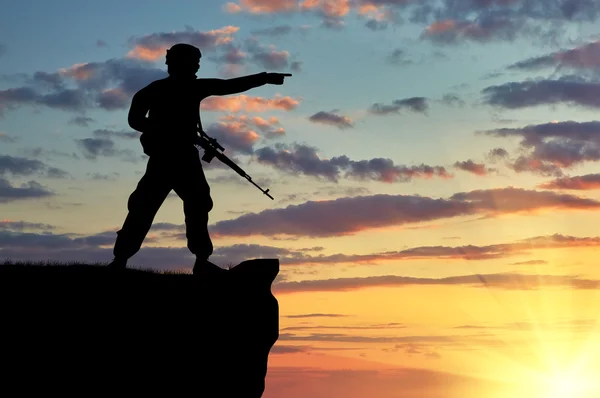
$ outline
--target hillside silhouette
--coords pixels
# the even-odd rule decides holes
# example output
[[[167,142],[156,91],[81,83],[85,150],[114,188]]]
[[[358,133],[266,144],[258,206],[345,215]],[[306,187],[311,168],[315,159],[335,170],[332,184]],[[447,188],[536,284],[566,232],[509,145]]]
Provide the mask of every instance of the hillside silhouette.
[[[260,398],[264,392],[269,352],[279,336],[279,307],[270,287],[279,271],[279,259],[256,259],[244,261],[231,269],[205,267],[200,275],[158,273],[153,271],[129,269],[115,271],[106,266],[77,264],[46,265],[8,262],[0,265],[0,300],[2,307],[1,391],[14,391],[20,396],[111,396],[132,395]]]

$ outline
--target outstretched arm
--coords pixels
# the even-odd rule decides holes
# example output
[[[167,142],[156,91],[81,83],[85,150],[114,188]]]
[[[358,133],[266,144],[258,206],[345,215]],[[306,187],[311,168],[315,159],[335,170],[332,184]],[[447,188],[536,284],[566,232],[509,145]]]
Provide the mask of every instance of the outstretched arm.
[[[208,95],[225,95],[241,93],[250,89],[261,86],[265,84],[283,84],[283,76],[291,76],[291,74],[269,73],[263,72],[256,74],[229,79],[202,79],[202,84],[207,86],[204,87]]]

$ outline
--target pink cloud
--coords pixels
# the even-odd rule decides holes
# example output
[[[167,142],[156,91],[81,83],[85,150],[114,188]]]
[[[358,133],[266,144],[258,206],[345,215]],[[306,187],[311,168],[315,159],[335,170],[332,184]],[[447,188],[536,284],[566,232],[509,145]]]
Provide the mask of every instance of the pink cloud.
[[[263,112],[271,110],[282,110],[289,111],[294,109],[299,105],[300,101],[287,96],[283,97],[278,95],[274,98],[269,99],[261,97],[255,97],[241,94],[234,97],[215,96],[204,99],[201,103],[201,110],[240,112],[240,111],[253,112]]]
[[[313,280],[304,280],[296,282],[278,282],[273,287],[274,293],[279,294],[294,293],[298,292],[351,291],[368,288],[379,287],[431,286],[466,286],[478,288],[491,288],[517,290],[527,290],[548,287],[567,287],[575,289],[596,289],[600,287],[600,280],[584,279],[574,276],[563,275],[515,274],[502,273],[504,274],[470,275],[453,276],[444,278],[420,278],[390,275],[366,277],[359,277]]]
[[[168,48],[175,44],[183,42],[194,45],[202,50],[209,50],[219,46],[231,43],[233,39],[232,35],[238,31],[240,27],[230,26],[226,26],[221,28],[203,32],[190,29],[184,31],[174,32],[166,32],[156,33],[136,38],[130,40],[133,45],[133,49],[128,52],[127,56],[131,58],[135,58],[147,61],[155,61],[165,56]]]
[[[488,174],[488,170],[484,164],[476,163],[470,159],[466,161],[461,161],[454,163],[454,167],[480,176],[484,176]]]
[[[353,235],[361,231],[415,224],[430,221],[465,216],[499,216],[509,214],[528,214],[543,211],[597,210],[600,206],[599,201],[566,194],[559,194],[549,191],[535,191],[509,187],[503,188],[457,193],[446,199],[425,197],[417,195],[378,195],[338,198],[334,200],[310,201],[297,205],[291,205],[284,208],[271,209],[258,213],[245,214],[235,219],[219,221],[212,228],[214,234],[224,236],[245,236],[256,235],[267,236],[282,235],[300,236],[316,238],[320,237]]]
[[[230,2],[226,4],[225,9],[227,12],[236,13],[243,11],[253,14],[264,14],[277,13],[297,10],[298,6],[297,0],[240,0],[239,4]]]
[[[566,177],[558,178],[554,180],[538,185],[539,188],[548,189],[582,190],[591,190],[600,189],[600,174],[589,174],[582,176]]]

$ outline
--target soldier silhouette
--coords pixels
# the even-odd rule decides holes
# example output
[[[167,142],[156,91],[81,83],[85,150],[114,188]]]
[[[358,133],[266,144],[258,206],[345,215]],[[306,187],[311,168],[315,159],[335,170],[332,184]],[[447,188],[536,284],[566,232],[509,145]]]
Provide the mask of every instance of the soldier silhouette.
[[[129,258],[139,251],[161,205],[172,190],[182,199],[185,219],[187,247],[196,257],[194,273],[215,265],[207,260],[213,252],[213,245],[208,232],[208,214],[213,207],[209,186],[204,174],[198,150],[195,146],[198,136],[200,101],[209,96],[234,94],[267,84],[281,85],[289,74],[264,72],[230,79],[206,78],[197,78],[196,74],[200,67],[201,51],[190,44],[179,43],[166,50],[166,60],[169,76],[152,82],[140,90],[133,96],[128,118],[130,127],[142,133],[140,139],[145,154],[149,156],[145,172],[127,202],[128,213],[122,228],[118,231],[113,251],[114,258],[108,267],[115,269],[125,269]]]

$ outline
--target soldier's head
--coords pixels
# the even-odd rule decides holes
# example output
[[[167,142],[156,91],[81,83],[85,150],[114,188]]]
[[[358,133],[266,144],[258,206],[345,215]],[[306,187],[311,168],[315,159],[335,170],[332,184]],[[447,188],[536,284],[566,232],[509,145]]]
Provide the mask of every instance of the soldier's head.
[[[199,69],[201,54],[200,50],[196,47],[185,43],[174,44],[170,49],[167,49],[165,65],[166,63],[168,67],[168,72],[170,75],[185,76],[194,76]]]

